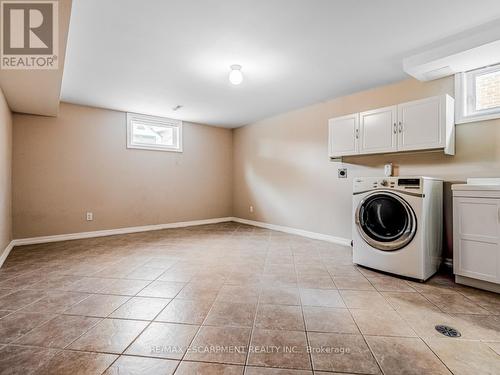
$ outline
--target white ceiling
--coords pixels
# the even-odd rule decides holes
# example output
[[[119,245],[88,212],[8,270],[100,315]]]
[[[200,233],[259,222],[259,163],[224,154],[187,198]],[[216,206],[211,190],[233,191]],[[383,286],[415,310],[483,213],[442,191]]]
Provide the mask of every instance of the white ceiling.
[[[67,57],[63,80],[62,100],[67,102],[170,117],[207,124],[236,127],[282,112],[331,98],[405,78],[402,68],[402,59],[431,43],[500,17],[500,1],[495,0],[264,0],[73,0]],[[235,87],[228,82],[229,67],[233,64],[240,64],[245,77],[243,84]],[[178,104],[185,106],[176,112],[171,109]]]

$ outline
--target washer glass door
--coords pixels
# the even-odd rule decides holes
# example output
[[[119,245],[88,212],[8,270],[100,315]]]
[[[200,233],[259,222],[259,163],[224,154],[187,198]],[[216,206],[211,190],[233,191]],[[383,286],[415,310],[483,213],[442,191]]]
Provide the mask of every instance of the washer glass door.
[[[414,212],[408,203],[402,197],[390,192],[375,192],[364,198],[360,203],[356,212],[356,221],[359,233],[366,242],[372,246],[380,250],[390,251],[399,249],[407,245],[413,238],[416,232],[416,220]]]

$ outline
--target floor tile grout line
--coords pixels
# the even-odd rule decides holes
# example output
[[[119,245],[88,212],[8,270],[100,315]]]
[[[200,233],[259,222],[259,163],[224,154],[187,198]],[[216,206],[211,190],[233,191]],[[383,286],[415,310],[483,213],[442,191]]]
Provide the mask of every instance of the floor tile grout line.
[[[186,350],[183,354],[173,373],[175,374],[175,373],[184,359],[189,349],[198,335],[204,325],[204,324],[213,308],[214,305],[217,298],[217,296],[216,296],[211,305],[203,320],[199,326],[197,331],[196,332],[193,336],[188,345]],[[232,236],[233,236],[236,229],[235,229],[231,235]],[[218,292],[219,294],[220,290],[220,288]]]
[[[253,338],[254,331],[257,318],[257,315],[259,311],[261,295],[262,291],[262,285],[260,285],[259,288],[259,293],[257,298],[257,302],[255,310],[254,315],[253,323],[251,328],[247,347],[247,351],[244,363],[245,369],[248,365],[248,361],[250,357],[250,349]],[[266,259],[269,252],[269,240],[268,238],[268,243],[266,251]]]
[[[383,370],[381,365],[377,359],[366,339],[353,315],[344,298],[341,293],[339,293],[341,298],[345,305],[350,315],[352,320],[356,326],[365,344],[368,348],[372,357],[377,365],[379,369],[382,374],[386,374]]]
[[[113,362],[106,369],[103,373],[107,371],[108,368],[112,367],[112,366],[118,359],[122,355],[133,345],[136,341],[152,324],[155,320],[167,307],[186,286],[188,284],[185,284],[175,295],[155,316],[144,328],[125,348]],[[118,308],[117,307],[110,315],[115,312]],[[155,281],[156,281],[156,279],[152,281],[149,285]],[[125,303],[129,301],[130,299],[125,302]],[[177,367],[176,368],[174,371],[176,371]],[[119,306],[121,307],[123,304]]]
[[[300,306],[305,334],[307,347],[306,350],[308,353],[309,361],[311,370],[314,374],[314,365],[311,350],[307,350],[311,348],[312,348],[310,341],[306,323],[304,310],[304,306],[302,302],[302,296],[301,298],[300,287],[299,290],[299,294]],[[294,264],[294,268],[297,275],[297,270],[295,258],[294,254],[292,252],[292,257]],[[329,274],[330,277],[335,287],[336,285],[333,280],[333,277]],[[297,277],[298,279],[298,274]]]

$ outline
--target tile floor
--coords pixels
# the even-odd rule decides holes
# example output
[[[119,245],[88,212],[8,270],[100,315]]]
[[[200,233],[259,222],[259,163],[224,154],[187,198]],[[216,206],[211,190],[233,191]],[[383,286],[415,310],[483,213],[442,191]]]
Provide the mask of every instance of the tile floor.
[[[0,271],[0,374],[191,374],[302,375],[342,373],[348,374],[500,374],[500,296],[455,284],[448,275],[438,275],[424,284],[390,276],[352,265],[350,249],[328,243],[233,223],[212,225],[15,248]],[[460,338],[446,338],[433,330],[436,324],[448,324],[462,332]]]

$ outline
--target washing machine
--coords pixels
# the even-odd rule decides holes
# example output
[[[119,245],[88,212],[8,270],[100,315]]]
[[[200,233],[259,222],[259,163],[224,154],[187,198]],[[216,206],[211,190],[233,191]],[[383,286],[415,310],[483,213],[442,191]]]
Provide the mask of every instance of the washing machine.
[[[443,224],[443,181],[435,178],[421,177],[366,177],[354,179],[353,194],[353,263],[374,269],[423,281],[427,279],[437,271],[441,263]]]

